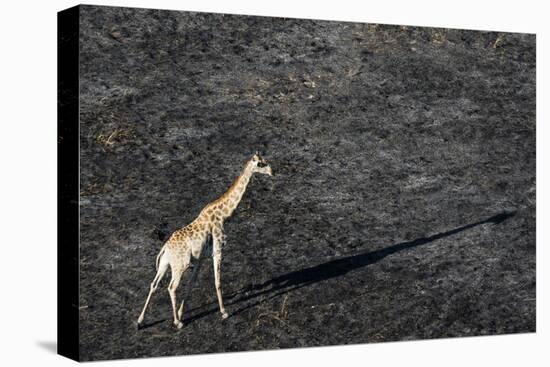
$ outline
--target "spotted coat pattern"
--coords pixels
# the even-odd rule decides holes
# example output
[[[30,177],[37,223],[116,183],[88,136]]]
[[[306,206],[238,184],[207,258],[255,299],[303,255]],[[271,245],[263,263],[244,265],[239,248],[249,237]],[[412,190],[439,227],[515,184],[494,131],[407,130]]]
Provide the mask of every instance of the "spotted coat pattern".
[[[186,226],[173,232],[165,243],[157,257],[157,273],[150,286],[150,290],[142,312],[138,319],[138,327],[142,324],[146,310],[149,304],[151,296],[157,288],[160,281],[170,266],[172,277],[168,289],[172,304],[174,323],[179,329],[183,326],[182,320],[184,301],[176,312],[176,290],[183,274],[188,268],[193,258],[198,261],[193,272],[192,278],[185,293],[187,295],[196,277],[200,263],[205,254],[211,253],[213,258],[216,291],[221,314],[224,319],[228,316],[223,304],[220,275],[222,248],[226,241],[223,229],[224,221],[232,215],[242,198],[253,174],[258,173],[272,175],[271,167],[256,153],[246,164],[242,172],[233,182],[230,187],[222,196],[205,206],[196,219]],[[209,237],[213,238],[211,252],[207,247]]]

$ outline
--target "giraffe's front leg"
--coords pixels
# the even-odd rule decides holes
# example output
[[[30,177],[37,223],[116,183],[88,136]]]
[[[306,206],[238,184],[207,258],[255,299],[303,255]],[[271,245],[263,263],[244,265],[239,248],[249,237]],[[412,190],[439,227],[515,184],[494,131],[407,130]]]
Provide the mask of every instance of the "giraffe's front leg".
[[[222,239],[222,235],[220,232],[218,235],[214,234],[213,239],[213,262],[214,268],[215,284],[219,305],[221,314],[223,319],[225,319],[229,316],[224,307],[222,295],[220,274],[221,268],[221,255]]]

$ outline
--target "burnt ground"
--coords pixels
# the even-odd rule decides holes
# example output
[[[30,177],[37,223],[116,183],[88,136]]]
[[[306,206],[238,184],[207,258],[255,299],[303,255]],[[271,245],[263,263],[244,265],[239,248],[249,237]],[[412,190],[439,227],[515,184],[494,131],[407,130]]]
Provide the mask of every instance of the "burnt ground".
[[[80,60],[81,82],[81,215],[80,343],[82,360],[125,358],[531,332],[535,332],[535,35],[380,25],[85,6],[81,8]],[[236,213],[225,225],[228,240],[222,266],[222,281],[229,318],[223,322],[217,309],[211,260],[205,262],[189,297],[182,331],[172,327],[167,275],[154,297],[144,330],[136,330],[136,321],[155,273],[154,260],[167,234],[194,219],[204,205],[223,193],[255,150],[260,150],[273,167],[274,177],[254,177]],[[177,295],[183,297],[187,272]]]

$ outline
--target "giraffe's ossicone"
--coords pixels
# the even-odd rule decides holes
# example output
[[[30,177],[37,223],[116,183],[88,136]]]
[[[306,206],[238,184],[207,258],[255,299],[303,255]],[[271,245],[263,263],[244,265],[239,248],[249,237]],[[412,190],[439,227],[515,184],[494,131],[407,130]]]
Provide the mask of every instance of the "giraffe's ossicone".
[[[156,259],[157,272],[152,282],[143,310],[138,319],[138,329],[141,325],[152,295],[157,288],[159,283],[170,265],[172,276],[168,289],[172,304],[174,323],[180,329],[183,325],[182,320],[184,300],[177,310],[176,291],[183,273],[188,269],[192,258],[198,260],[194,270],[185,295],[188,295],[197,274],[201,261],[205,255],[206,245],[210,236],[212,237],[212,247],[211,252],[213,259],[216,290],[221,314],[224,319],[228,316],[223,304],[220,275],[222,246],[225,242],[225,236],[223,230],[224,220],[231,216],[241,200],[251,178],[254,173],[266,174],[272,176],[272,170],[270,166],[257,152],[246,164],[240,175],[234,180],[230,187],[222,196],[205,206],[196,219],[186,226],[173,232],[161,249]]]

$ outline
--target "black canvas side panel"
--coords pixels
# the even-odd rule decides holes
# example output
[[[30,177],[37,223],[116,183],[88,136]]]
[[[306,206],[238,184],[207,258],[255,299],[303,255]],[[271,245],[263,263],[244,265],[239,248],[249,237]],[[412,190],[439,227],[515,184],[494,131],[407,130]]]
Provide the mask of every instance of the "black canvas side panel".
[[[57,345],[59,354],[75,360],[79,359],[78,300],[79,268],[79,129],[79,106],[78,102],[79,84],[78,48],[79,44],[79,6],[58,13],[58,146],[58,253],[58,269],[57,286],[58,302]]]

